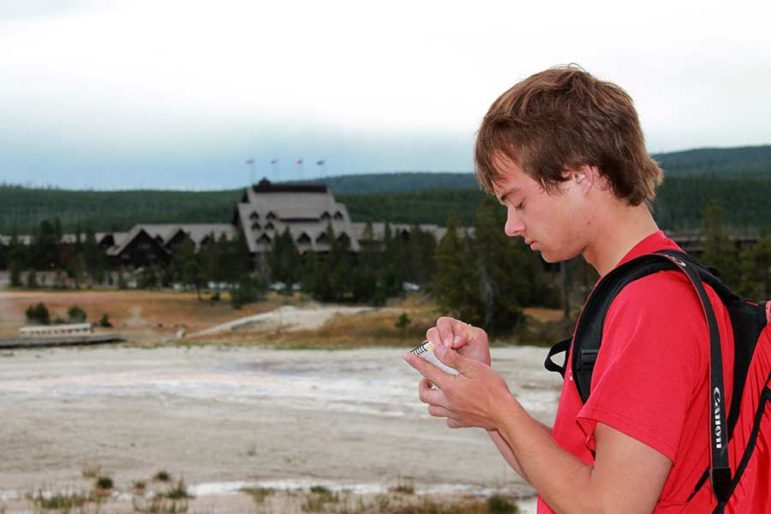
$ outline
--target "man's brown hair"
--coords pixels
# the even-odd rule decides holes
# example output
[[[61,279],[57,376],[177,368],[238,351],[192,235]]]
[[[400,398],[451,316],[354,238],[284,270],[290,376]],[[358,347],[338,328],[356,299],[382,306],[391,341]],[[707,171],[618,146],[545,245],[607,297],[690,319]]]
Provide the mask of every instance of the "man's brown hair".
[[[656,186],[661,182],[662,173],[658,165],[647,153],[641,128],[631,97],[617,85],[599,80],[574,64],[550,69],[533,75],[509,89],[494,102],[485,116],[477,136],[475,148],[476,176],[487,192],[492,192],[493,183],[503,176],[495,164],[501,155],[505,155],[549,191],[555,190],[560,182],[566,181],[565,170],[583,165],[596,166],[607,180],[615,196],[635,205],[654,198]]]

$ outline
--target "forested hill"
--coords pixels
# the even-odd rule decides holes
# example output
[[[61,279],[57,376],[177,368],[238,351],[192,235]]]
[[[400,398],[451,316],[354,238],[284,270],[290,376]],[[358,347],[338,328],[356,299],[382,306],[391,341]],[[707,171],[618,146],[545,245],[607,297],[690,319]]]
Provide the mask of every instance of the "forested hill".
[[[660,164],[667,177],[699,177],[741,179],[771,179],[771,145],[730,148],[706,148],[667,153],[653,154],[654,159]],[[469,189],[479,189],[473,173],[445,173],[411,172],[410,173],[368,174],[330,177],[324,180],[336,194],[349,194],[403,192],[442,189],[450,190]]]
[[[652,155],[660,164],[668,176],[693,176],[717,178],[750,179],[771,179],[771,145],[730,148],[703,148],[663,154]]]
[[[0,234],[32,233],[42,220],[59,218],[65,231],[90,228],[99,231],[126,230],[137,223],[158,223],[231,222],[235,203],[241,199],[242,189],[198,192],[179,191],[80,191],[0,186]],[[729,225],[738,231],[771,232],[771,146],[742,148],[692,150],[655,156],[665,169],[666,177],[655,206],[657,220],[662,227],[675,230],[698,229],[704,205],[711,199],[722,207]],[[470,224],[482,195],[472,173],[389,173],[332,177],[325,180],[338,200],[346,204],[354,221],[381,221],[444,224],[449,213],[454,213],[463,224]]]

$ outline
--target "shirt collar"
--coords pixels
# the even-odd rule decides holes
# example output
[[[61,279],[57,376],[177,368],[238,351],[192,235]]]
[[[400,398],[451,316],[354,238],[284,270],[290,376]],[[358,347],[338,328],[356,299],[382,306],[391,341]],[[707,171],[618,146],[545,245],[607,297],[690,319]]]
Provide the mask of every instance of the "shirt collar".
[[[662,230],[658,230],[640,241],[634,246],[627,253],[619,262],[616,267],[640,256],[664,249],[671,249],[683,251],[673,240],[666,236]]]

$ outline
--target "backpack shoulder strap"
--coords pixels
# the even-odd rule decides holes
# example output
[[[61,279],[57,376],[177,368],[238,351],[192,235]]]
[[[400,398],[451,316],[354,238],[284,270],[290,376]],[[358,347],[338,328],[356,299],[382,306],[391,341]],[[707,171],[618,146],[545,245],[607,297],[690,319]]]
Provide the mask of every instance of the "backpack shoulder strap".
[[[621,265],[602,277],[592,291],[583,308],[577,322],[572,345],[571,360],[568,364],[573,372],[573,377],[581,400],[585,403],[590,395],[592,374],[597,355],[602,341],[602,332],[606,316],[611,304],[620,291],[628,284],[640,278],[659,271],[672,270],[677,270],[678,266],[667,257],[659,254],[646,254]]]
[[[712,305],[702,283],[701,275],[713,275],[696,261],[682,252],[668,250],[641,256],[616,268],[603,277],[592,292],[581,313],[575,331],[570,364],[577,389],[582,402],[586,402],[590,395],[592,374],[601,343],[604,321],[611,303],[618,293],[630,282],[659,271],[672,270],[684,273],[698,298],[708,325],[710,342],[710,421],[711,446],[710,475],[716,496],[720,501],[726,501],[730,494],[731,474],[728,462],[725,397],[724,391],[720,337],[717,322]],[[715,282],[727,289],[715,277]]]

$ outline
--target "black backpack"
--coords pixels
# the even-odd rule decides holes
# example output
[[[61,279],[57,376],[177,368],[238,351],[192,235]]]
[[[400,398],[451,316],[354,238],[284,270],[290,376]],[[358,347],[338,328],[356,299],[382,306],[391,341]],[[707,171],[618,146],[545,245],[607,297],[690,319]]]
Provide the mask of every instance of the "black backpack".
[[[686,275],[700,301],[708,324],[710,344],[710,411],[711,457],[709,466],[695,486],[689,500],[695,496],[709,477],[718,503],[714,513],[722,513],[726,507],[735,512],[770,512],[768,490],[771,484],[742,484],[742,491],[751,491],[742,498],[731,498],[749,465],[763,471],[760,476],[768,476],[771,463],[769,448],[771,441],[771,363],[771,305],[759,304],[742,299],[729,290],[717,277],[715,271],[705,267],[688,254],[673,250],[663,250],[636,258],[614,269],[600,280],[588,298],[578,319],[573,338],[558,343],[551,348],[545,363],[546,369],[564,374],[569,364],[581,400],[585,403],[590,395],[593,368],[600,350],[604,320],[613,299],[629,282],[659,271],[678,270]],[[712,287],[728,310],[734,337],[734,381],[731,405],[727,412],[724,403],[724,392],[720,338],[716,317],[702,282]],[[733,475],[729,465],[728,446],[741,444],[739,460]],[[551,357],[562,352],[566,353],[562,367],[553,361]],[[738,425],[743,436],[733,438]],[[762,451],[755,452],[759,440]]]

